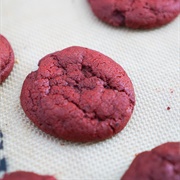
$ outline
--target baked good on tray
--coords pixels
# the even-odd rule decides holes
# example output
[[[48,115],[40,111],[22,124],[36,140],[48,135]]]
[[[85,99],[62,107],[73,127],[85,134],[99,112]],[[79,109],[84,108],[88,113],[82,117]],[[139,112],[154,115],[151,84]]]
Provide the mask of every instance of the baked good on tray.
[[[0,180],[56,180],[53,176],[43,175],[39,175],[32,172],[18,171],[14,172],[5,174],[3,178],[1,179]]]
[[[100,20],[113,26],[125,26],[129,28],[138,29],[147,29],[159,27],[166,24],[170,22],[176,18],[180,12],[180,0],[88,0],[93,12]]]
[[[0,84],[8,77],[13,68],[14,64],[14,53],[12,48],[10,44],[6,38],[2,35],[0,33]]]
[[[121,179],[122,180],[180,180],[180,142],[169,142],[156,147],[150,151],[146,151],[139,154],[136,157],[133,161],[129,168],[125,173]]]
[[[126,125],[132,114],[135,102],[135,97],[132,82],[121,66],[108,57],[99,52],[86,48],[74,46],[50,54],[40,60],[38,70],[30,73],[26,78],[23,85],[20,98],[22,107],[29,119],[42,130],[47,133],[59,138],[72,141],[79,142],[100,141],[111,137],[121,131]]]

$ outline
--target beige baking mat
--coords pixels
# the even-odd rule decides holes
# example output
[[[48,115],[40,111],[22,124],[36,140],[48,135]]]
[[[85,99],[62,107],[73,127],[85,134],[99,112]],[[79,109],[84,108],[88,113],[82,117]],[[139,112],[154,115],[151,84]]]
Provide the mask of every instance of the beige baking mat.
[[[15,53],[16,61],[13,71],[9,77],[0,87],[0,129],[3,133],[4,149],[3,153],[7,161],[8,171],[24,170],[29,171],[33,171],[42,174],[52,174],[59,180],[118,180],[126,170],[134,156],[139,152],[150,149],[162,143],[169,141],[180,141],[180,35],[180,17],[168,25],[158,29],[147,31],[136,31],[123,28],[114,28],[99,21],[92,13],[86,0],[1,0],[1,32],[11,43]],[[126,70],[134,85],[136,96],[136,105],[133,116],[124,130],[113,138],[98,143],[82,144],[67,142],[55,138],[45,134],[35,127],[25,115],[20,105],[19,97],[23,81],[28,73],[37,69],[38,60],[47,54],[73,45],[77,45],[87,47],[101,52],[112,58],[117,62]]]

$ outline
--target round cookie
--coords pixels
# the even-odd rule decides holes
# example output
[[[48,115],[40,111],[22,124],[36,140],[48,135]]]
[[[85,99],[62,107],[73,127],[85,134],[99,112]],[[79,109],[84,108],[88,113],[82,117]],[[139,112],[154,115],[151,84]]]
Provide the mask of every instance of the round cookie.
[[[20,98],[22,107],[29,118],[42,130],[47,133],[59,138],[72,141],[79,142],[99,141],[108,138],[121,131],[126,125],[132,114],[135,102],[135,97],[132,84],[129,78],[121,66],[108,57],[96,51],[81,47],[74,46],[48,55],[40,60],[38,70],[29,74],[26,78],[23,85]]]
[[[14,54],[10,44],[4,36],[0,35],[0,84],[6,79],[12,70],[13,69],[14,61]]]
[[[3,178],[1,179],[0,180],[56,180],[54,177],[50,176],[48,176],[38,175],[32,172],[17,171],[9,174],[5,174]]]
[[[143,152],[136,156],[129,168],[121,179],[122,180],[180,180],[180,142],[170,142],[163,144],[155,148],[150,151],[147,151]]]
[[[107,23],[114,26],[125,26],[129,28],[138,29],[148,29],[162,26],[170,22],[176,17],[177,17],[180,12],[180,0],[88,0],[94,13],[98,18]]]

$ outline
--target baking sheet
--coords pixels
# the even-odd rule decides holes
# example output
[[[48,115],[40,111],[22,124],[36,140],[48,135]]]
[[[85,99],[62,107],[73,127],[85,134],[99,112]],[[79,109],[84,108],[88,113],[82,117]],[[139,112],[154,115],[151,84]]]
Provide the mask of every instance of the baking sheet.
[[[132,30],[124,28],[114,28],[103,23],[94,16],[86,0],[1,0],[1,22],[0,31],[11,43],[15,53],[16,61],[13,71],[7,80],[0,87],[0,129],[3,133],[4,150],[0,154],[6,158],[8,172],[19,170],[33,171],[40,174],[52,174],[59,180],[90,180],[94,179],[99,180],[118,180],[125,171],[136,154],[142,151],[150,149],[162,143],[169,141],[180,141],[180,60],[180,17],[176,18],[173,22],[161,28],[147,31]],[[124,130],[114,137],[103,142],[82,144],[63,141],[45,134],[35,127],[28,119],[25,115],[20,105],[19,97],[23,81],[28,73],[37,69],[38,61],[44,56],[49,53],[66,48],[73,45],[84,46],[101,52],[109,56],[122,66],[128,74],[134,85],[136,96],[136,104],[133,116]]]

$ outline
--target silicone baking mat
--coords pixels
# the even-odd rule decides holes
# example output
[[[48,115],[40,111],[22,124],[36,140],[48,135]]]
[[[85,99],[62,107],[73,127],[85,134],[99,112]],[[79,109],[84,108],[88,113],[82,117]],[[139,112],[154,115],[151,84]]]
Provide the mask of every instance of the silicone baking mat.
[[[119,180],[136,154],[142,151],[148,150],[162,143],[169,141],[180,141],[180,41],[180,21],[179,17],[169,24],[161,28],[150,30],[132,30],[124,28],[114,28],[103,23],[94,16],[86,0],[1,0],[1,32],[11,43],[15,53],[16,61],[13,71],[9,77],[0,87],[0,129],[3,134],[3,151],[1,148],[1,157],[5,157],[7,165],[7,172],[19,170],[32,171],[41,174],[52,174],[59,180]],[[124,130],[120,133],[112,138],[102,142],[81,144],[82,143],[73,143],[60,140],[45,134],[34,126],[25,115],[21,107],[19,98],[22,84],[28,73],[37,69],[38,61],[44,56],[49,53],[66,48],[73,45],[84,46],[101,52],[109,56],[122,66],[128,74],[134,85],[136,96],[136,104],[133,116]]]

